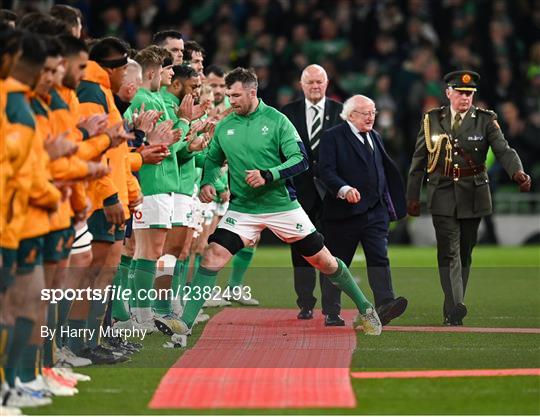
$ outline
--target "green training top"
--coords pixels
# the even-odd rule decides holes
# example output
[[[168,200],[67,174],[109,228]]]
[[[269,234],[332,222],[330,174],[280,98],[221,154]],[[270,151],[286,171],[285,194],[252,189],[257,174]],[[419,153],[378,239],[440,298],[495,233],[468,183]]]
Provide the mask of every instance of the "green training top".
[[[204,174],[200,185],[213,184],[220,174],[223,162],[228,159],[229,173],[229,185],[231,194],[230,209],[239,212],[255,214],[273,213],[291,210],[300,207],[290,178],[306,170],[308,166],[306,153],[298,133],[288,118],[277,110],[265,104],[261,99],[255,111],[246,116],[231,113],[217,125],[213,139],[210,145],[204,167]],[[246,170],[269,170],[273,179],[263,187],[253,188],[245,182]]]

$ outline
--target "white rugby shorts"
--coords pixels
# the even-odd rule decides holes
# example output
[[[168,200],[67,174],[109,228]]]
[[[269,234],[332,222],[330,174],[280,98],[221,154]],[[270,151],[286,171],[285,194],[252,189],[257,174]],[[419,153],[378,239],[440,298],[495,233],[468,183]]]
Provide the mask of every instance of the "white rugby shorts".
[[[194,213],[193,212],[193,198],[187,195],[174,193],[173,195],[174,199],[174,209],[172,219],[172,225],[176,227],[180,226],[184,226],[191,227],[193,220]]]
[[[292,243],[302,239],[317,230],[303,209],[300,207],[296,209],[282,212],[263,214],[250,214],[229,210],[226,212],[218,225],[218,228],[223,228],[239,235],[247,239],[253,244],[257,241],[262,231],[266,228],[270,229],[276,236],[286,243]]]
[[[141,229],[159,228],[168,229],[172,228],[172,219],[174,210],[173,197],[172,193],[165,193],[163,194],[159,194],[147,196],[144,196],[143,202],[141,208],[133,213],[132,226],[134,230]]]

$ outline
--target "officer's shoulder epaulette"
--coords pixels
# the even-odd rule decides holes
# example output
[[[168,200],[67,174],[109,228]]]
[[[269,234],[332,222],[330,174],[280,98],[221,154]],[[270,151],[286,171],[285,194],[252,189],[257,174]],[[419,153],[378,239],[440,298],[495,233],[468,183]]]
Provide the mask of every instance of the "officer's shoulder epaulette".
[[[490,116],[496,119],[497,118],[497,114],[492,110],[488,109],[477,108],[477,111],[481,113],[481,114],[485,114]]]
[[[441,111],[446,107],[442,106],[439,106],[441,107],[437,107],[426,111],[426,114],[430,114],[435,113]]]

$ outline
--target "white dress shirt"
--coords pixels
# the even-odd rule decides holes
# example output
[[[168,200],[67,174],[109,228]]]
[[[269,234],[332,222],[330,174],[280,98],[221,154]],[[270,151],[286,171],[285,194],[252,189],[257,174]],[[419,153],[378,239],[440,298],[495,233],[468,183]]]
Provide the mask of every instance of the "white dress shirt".
[[[314,110],[311,108],[314,106],[318,108],[321,119],[321,126],[324,122],[324,113],[326,97],[323,97],[318,103],[314,104],[305,98],[305,105],[306,127],[307,127],[308,137],[310,136],[314,118]]]

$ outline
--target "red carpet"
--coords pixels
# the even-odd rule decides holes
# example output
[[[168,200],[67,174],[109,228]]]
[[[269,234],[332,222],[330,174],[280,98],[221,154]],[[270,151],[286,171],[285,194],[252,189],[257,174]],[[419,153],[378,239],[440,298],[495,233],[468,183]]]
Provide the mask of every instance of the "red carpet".
[[[232,408],[316,408],[356,407],[356,400],[351,386],[349,367],[353,351],[356,347],[356,334],[351,325],[355,312],[346,310],[343,315],[347,322],[347,327],[325,329],[321,313],[317,312],[315,319],[304,321],[296,319],[297,310],[227,308],[212,318],[195,346],[186,352],[163,378],[150,403],[150,408],[188,408],[199,409]]]
[[[540,328],[502,328],[480,327],[466,327],[458,326],[454,327],[438,326],[385,326],[382,332],[388,331],[411,332],[440,332],[447,333],[445,332],[454,333],[515,333],[536,334],[540,334]]]
[[[506,376],[540,376],[540,368],[520,368],[518,369],[479,369],[457,370],[433,370],[411,371],[394,371],[372,372],[352,372],[351,374],[352,378],[367,379],[404,378],[437,378],[460,377],[483,377]]]

